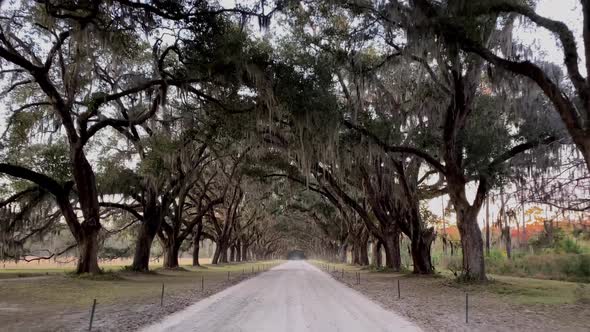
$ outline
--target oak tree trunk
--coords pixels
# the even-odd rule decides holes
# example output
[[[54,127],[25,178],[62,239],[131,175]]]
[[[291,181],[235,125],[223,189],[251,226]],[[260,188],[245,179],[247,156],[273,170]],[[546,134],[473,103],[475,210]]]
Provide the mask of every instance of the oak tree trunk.
[[[348,246],[346,243],[342,243],[339,248],[338,251],[338,259],[340,263],[346,263],[347,256],[347,252]]]
[[[149,264],[151,248],[154,239],[156,235],[157,230],[153,230],[153,225],[151,225],[147,222],[142,222],[140,225],[136,240],[136,245],[132,264],[131,269],[138,272],[149,272]]]
[[[393,234],[389,234],[385,237],[383,242],[383,246],[385,250],[386,262],[386,267],[398,272],[401,268],[400,242],[399,239],[399,231]]]
[[[458,222],[458,226],[461,238],[461,245],[462,245],[464,277],[471,280],[486,280],[483,244],[482,234],[477,221],[478,209],[471,207],[464,207],[457,210]]]
[[[203,223],[202,225],[202,222],[197,225],[195,232],[193,236],[193,246],[192,261],[192,265],[195,266],[200,266],[199,259],[200,242],[202,235]]]
[[[165,243],[167,244],[164,246],[164,258],[163,267],[167,269],[171,269],[176,268],[180,265],[179,264],[178,258],[180,246],[173,242],[169,243]]]
[[[214,254],[212,260],[212,264],[216,264],[215,265],[219,263],[219,260],[221,252],[221,246],[219,242],[216,242]]]
[[[236,248],[236,252],[235,261],[238,262],[242,261],[242,253],[241,255],[242,246],[240,242],[238,241],[235,248]]]
[[[248,246],[243,245],[242,247],[241,254],[241,261],[248,261],[248,250],[249,250]]]
[[[97,274],[101,272],[98,263],[98,252],[99,248],[98,241],[99,228],[95,227],[90,227],[83,227],[78,242],[78,246],[79,256],[76,271],[77,274],[88,273]]]
[[[431,244],[434,239],[434,235],[433,230],[428,230],[424,231],[420,234],[417,234],[414,239],[411,240],[411,253],[413,264],[413,272],[417,274],[431,274],[434,272],[434,268],[432,264],[431,253]]]
[[[373,242],[372,249],[372,264],[376,267],[382,267],[381,250],[382,244],[380,240],[376,240]]]
[[[358,243],[353,243],[351,252],[352,256],[352,264],[355,265],[360,265],[359,244],[358,246]]]
[[[228,263],[228,249],[226,245],[222,244],[220,249],[219,258],[219,263]]]
[[[192,266],[201,266],[199,262],[199,252],[200,250],[199,241],[198,241],[194,239],[193,242],[192,262]]]
[[[230,262],[235,262],[236,260],[235,258],[236,250],[235,246],[232,245],[230,248],[230,252],[229,259]]]
[[[91,166],[86,158],[83,150],[83,146],[76,144],[71,150],[71,159],[73,167],[73,173],[80,206],[84,220],[81,224],[80,232],[77,235],[79,258],[76,271],[78,274],[83,273],[90,273],[95,274],[100,273],[98,262],[98,235],[101,227],[99,213],[98,193],[97,190],[95,176]]]
[[[367,233],[367,234],[362,236],[361,239],[359,246],[359,261],[360,265],[364,266],[368,266],[369,265],[368,246],[368,231],[363,233]]]

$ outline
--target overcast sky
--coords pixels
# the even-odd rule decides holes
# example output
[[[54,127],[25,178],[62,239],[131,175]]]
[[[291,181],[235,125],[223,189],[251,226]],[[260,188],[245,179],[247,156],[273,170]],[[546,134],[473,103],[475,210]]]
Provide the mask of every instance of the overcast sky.
[[[582,50],[582,14],[580,0],[540,0],[537,7],[537,12],[539,15],[566,23],[573,31],[578,41],[579,53],[584,62],[584,53]],[[516,36],[528,45],[535,44],[540,51],[539,57],[558,64],[563,64],[563,52],[558,49],[558,42],[554,35],[544,29],[530,27],[526,28],[521,27]]]

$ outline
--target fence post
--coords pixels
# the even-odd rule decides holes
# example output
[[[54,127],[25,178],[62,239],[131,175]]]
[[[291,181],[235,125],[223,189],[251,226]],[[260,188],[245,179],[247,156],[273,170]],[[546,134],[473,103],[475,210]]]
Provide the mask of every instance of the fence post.
[[[201,291],[204,291],[204,276],[202,276],[201,279]]]
[[[93,322],[93,320],[95,312],[96,303],[96,299],[93,300],[93,304],[92,306],[90,319],[88,331],[91,331]]]
[[[466,323],[468,323],[468,305],[469,301],[468,297],[468,293],[466,291],[465,296],[465,315]]]
[[[164,289],[164,283],[162,283],[161,299],[161,306],[163,306]]]
[[[397,285],[398,295],[398,299],[401,299],[401,294],[400,285],[400,281],[401,280],[397,279]]]

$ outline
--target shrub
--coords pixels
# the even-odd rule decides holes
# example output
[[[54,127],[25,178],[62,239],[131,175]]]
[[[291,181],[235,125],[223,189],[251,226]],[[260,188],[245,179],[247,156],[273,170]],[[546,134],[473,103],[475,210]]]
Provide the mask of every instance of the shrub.
[[[546,279],[566,280],[573,281],[590,282],[590,255],[586,254],[578,254],[570,253],[566,254],[546,253],[541,254],[529,255],[516,257],[510,260],[506,258],[490,257],[486,258],[486,268],[489,273],[505,275],[525,276]]]
[[[559,252],[578,254],[580,254],[582,251],[581,247],[578,245],[576,241],[569,237],[566,237],[559,241],[558,246],[557,244],[556,250]]]

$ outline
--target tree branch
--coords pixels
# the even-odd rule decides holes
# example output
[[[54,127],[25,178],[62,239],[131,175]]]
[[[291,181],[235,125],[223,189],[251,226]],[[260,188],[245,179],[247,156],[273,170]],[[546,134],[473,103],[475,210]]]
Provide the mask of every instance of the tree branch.
[[[444,165],[443,165],[429,154],[421,150],[412,147],[400,146],[391,146],[380,140],[376,135],[361,127],[347,120],[342,120],[342,122],[345,126],[349,128],[357,131],[369,138],[386,152],[395,153],[406,153],[414,155],[423,159],[438,171],[444,175],[446,174],[446,170]]]

